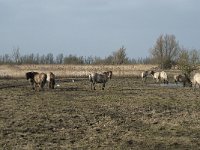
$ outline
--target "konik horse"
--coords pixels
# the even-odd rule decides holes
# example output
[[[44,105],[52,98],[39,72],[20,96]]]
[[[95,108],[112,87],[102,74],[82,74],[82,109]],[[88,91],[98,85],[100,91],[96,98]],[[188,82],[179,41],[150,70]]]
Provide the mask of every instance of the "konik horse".
[[[33,89],[40,91],[38,90],[43,89],[46,82],[47,76],[45,73],[31,72],[27,72],[26,75],[27,80],[31,80],[30,81]]]
[[[96,90],[95,85],[97,83],[102,83],[102,90],[104,90],[106,82],[109,80],[107,79],[111,79],[112,73],[108,72],[105,72],[101,73],[95,73],[89,74],[89,80],[91,83],[91,88],[92,90],[92,86],[94,90]]]
[[[48,72],[50,73],[47,73],[47,77],[48,87],[50,89],[54,89],[55,83],[55,76],[52,72]]]

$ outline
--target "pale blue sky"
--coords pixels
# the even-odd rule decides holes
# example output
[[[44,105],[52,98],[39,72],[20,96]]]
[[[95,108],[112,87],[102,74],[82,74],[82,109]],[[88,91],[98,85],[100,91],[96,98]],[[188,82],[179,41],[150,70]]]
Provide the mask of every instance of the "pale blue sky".
[[[1,54],[8,53],[12,53],[13,48],[20,47],[20,54],[28,54],[32,53],[37,54],[53,53],[55,55],[62,53],[65,55],[73,54],[79,56],[95,56],[104,57],[111,54],[123,45],[129,58],[136,58],[149,56],[149,49],[154,45],[157,38],[162,34],[174,34],[181,45],[187,48],[191,48],[200,49],[200,0],[0,0],[0,50]]]

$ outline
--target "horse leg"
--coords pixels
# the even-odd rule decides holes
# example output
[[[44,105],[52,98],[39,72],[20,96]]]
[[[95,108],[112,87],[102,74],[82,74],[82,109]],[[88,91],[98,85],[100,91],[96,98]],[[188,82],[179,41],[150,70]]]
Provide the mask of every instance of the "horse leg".
[[[50,84],[50,88],[53,89],[53,82],[51,80]]]
[[[176,79],[175,81],[174,81],[176,85],[178,84]]]
[[[51,81],[49,81],[48,83],[48,87],[50,90],[51,86]]]
[[[36,91],[40,91],[40,87],[39,83],[37,83],[35,89]]]
[[[50,88],[53,89],[53,83],[54,82],[50,81]]]
[[[194,82],[193,87],[193,91],[197,90],[196,89],[196,84],[198,83]]]
[[[183,87],[185,87],[186,83],[187,82],[183,81]]]
[[[92,89],[93,83],[91,81],[90,87],[92,91]]]
[[[34,89],[38,91],[42,90],[45,83],[44,81],[38,80],[39,81],[35,82],[35,88],[37,89]]]
[[[42,81],[41,86],[41,90],[44,90],[44,83]]]
[[[164,84],[168,84],[168,80],[164,79]]]
[[[50,88],[53,89],[54,89],[54,83],[53,79],[51,79],[50,84]]]
[[[143,83],[146,83],[146,77],[143,77],[142,80]]]
[[[96,90],[95,87],[95,82],[91,82],[91,90]]]
[[[41,86],[42,90],[44,90],[44,87],[46,82],[44,81],[42,81]]]
[[[145,83],[147,81],[148,75],[146,75],[145,78]]]
[[[51,80],[50,83],[50,88],[53,89],[53,80]]]
[[[93,89],[96,90],[95,85],[95,83],[93,83]]]
[[[43,82],[39,83],[38,84],[38,91],[42,90],[43,88]]]
[[[33,83],[33,89],[36,90],[37,90],[37,83]]]
[[[34,83],[31,83],[32,89],[35,90],[35,86]]]
[[[105,83],[103,83],[102,88],[103,91],[105,87]]]
[[[30,83],[33,90],[35,89],[34,85],[34,81],[32,80],[31,79]]]

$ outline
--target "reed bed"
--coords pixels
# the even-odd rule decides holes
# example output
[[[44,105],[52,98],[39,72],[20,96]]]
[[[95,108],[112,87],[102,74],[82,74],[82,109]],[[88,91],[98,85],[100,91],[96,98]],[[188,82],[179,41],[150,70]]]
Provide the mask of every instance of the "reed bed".
[[[157,68],[157,65],[1,65],[0,68],[0,77],[3,78],[7,77],[8,78],[22,78],[24,77],[26,72],[31,71],[43,72],[46,73],[51,71],[52,72],[58,77],[85,77],[89,75],[90,73],[94,72],[113,71],[113,75],[118,77],[139,76],[142,71],[147,70],[153,69]]]

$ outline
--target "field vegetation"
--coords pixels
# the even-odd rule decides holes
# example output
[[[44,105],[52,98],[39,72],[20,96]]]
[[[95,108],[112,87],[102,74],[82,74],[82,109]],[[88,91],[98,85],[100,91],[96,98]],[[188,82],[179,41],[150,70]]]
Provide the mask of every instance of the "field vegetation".
[[[29,150],[42,149],[134,149],[198,149],[200,145],[200,89],[194,91],[190,86],[183,87],[179,85],[165,86],[162,84],[156,83],[150,78],[147,79],[147,83],[143,83],[139,77],[141,71],[158,67],[151,65],[132,65],[108,66],[70,65],[68,66],[62,65],[2,65],[0,67],[1,74],[0,85],[0,146],[3,149],[25,149]],[[56,81],[58,85],[54,90],[45,87],[44,91],[39,92],[32,90],[28,82],[25,78],[25,72],[31,71],[47,72],[51,70],[57,76]],[[95,71],[103,71],[105,70],[112,70],[114,75],[113,79],[109,80],[104,91],[98,85],[96,91],[90,90],[90,84],[87,78],[88,73]],[[170,83],[173,83],[172,75],[181,70],[167,70],[170,78]]]
[[[116,76],[140,76],[141,71],[151,69],[157,68],[157,65],[55,65],[57,64],[51,65],[37,65],[34,64],[30,65],[0,65],[0,77],[2,78],[6,77],[9,78],[23,78],[25,77],[25,73],[29,71],[35,71],[47,73],[47,72],[51,71],[55,73],[57,77],[61,78],[64,77],[88,77],[88,74],[94,72],[99,72],[112,70],[115,77]]]

